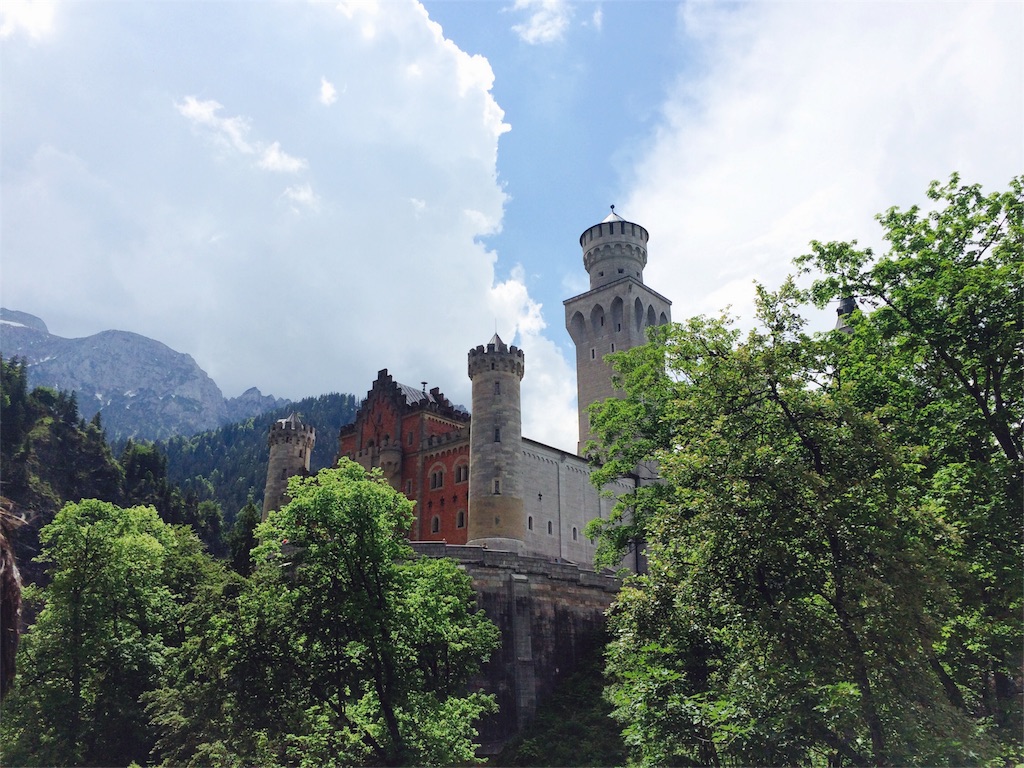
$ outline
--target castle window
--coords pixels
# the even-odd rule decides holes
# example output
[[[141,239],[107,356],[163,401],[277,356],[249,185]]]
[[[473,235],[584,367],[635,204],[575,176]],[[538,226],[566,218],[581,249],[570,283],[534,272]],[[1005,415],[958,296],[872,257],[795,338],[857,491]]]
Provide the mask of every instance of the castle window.
[[[498,495],[501,493],[500,488],[500,480],[495,478],[493,486],[493,494]]]
[[[599,277],[603,277],[604,275],[604,271],[599,271]]]
[[[407,444],[412,447],[414,440],[414,432],[410,431],[407,436]]]
[[[528,530],[533,530],[533,516],[528,516]]]
[[[500,428],[496,427],[494,431],[494,442],[501,442],[501,439]]]
[[[412,492],[412,484],[413,486],[412,480],[407,480],[406,483],[406,495],[411,498]]]
[[[460,483],[468,481],[468,464],[460,464],[455,467],[455,482]]]
[[[618,274],[622,274],[624,273],[624,269],[623,268],[619,268],[617,271]]]
[[[600,318],[600,326],[603,327],[604,325],[604,318],[603,314]]]
[[[617,323],[616,326],[616,332],[621,332],[621,323]]]
[[[496,364],[497,363],[493,362],[491,364],[491,370],[496,370]]]
[[[304,449],[300,448],[299,454],[299,458],[304,458]]]
[[[552,521],[549,520],[547,523],[547,531],[548,535],[553,535],[553,525]]]
[[[431,522],[431,532],[435,534],[439,532],[440,528],[440,520],[439,516],[433,516]]]
[[[495,380],[494,385],[494,394],[496,395],[500,395],[501,393],[500,386],[500,382]]]
[[[459,510],[456,517],[456,524],[457,528],[464,528],[466,524],[465,521],[465,510]]]
[[[573,541],[577,541],[578,539],[578,531],[577,527],[574,526],[572,529],[572,537]]]
[[[591,350],[591,359],[596,359],[596,350],[597,349],[593,348]]]
[[[611,343],[611,352],[615,352],[615,342]]]

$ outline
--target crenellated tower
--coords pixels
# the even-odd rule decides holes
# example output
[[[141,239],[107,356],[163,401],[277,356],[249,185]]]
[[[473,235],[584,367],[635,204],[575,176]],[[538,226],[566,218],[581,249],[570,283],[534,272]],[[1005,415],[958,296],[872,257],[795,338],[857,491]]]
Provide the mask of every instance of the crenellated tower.
[[[315,442],[315,429],[311,426],[303,424],[296,414],[292,413],[289,417],[277,421],[271,425],[268,441],[270,453],[262,516],[265,521],[269,511],[279,509],[287,502],[287,484],[290,477],[299,474],[309,474],[310,458]]]
[[[478,346],[468,352],[468,373],[472,383],[472,417],[470,432],[468,543],[522,553],[526,527],[523,496],[521,381],[524,374],[524,353],[515,346],[508,347],[496,333],[486,346]]]
[[[604,357],[610,353],[630,349],[647,342],[646,328],[671,321],[671,302],[644,284],[643,271],[647,263],[648,231],[639,225],[628,221],[616,214],[612,205],[611,213],[601,222],[587,229],[580,237],[584,265],[590,277],[590,290],[565,301],[566,326],[576,346],[579,432],[579,451],[581,455],[591,437],[588,410],[592,403],[621,394],[612,384],[612,371]]]

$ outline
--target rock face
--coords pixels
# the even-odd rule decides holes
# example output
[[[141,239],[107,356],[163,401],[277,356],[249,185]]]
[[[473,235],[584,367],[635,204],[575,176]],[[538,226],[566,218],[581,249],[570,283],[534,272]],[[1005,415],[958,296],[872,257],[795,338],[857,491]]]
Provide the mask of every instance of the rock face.
[[[244,420],[289,404],[288,400],[284,398],[277,398],[271,395],[263,395],[257,387],[251,387],[236,398],[226,399],[227,417],[227,422],[232,423]]]
[[[215,428],[238,418],[246,418],[287,401],[263,395],[254,387],[240,397],[227,401],[218,386],[196,363],[190,355],[175,351],[159,342],[131,332],[109,330],[85,338],[69,339],[50,334],[43,320],[26,313],[0,309],[0,351],[6,360],[16,356],[27,361],[29,384],[76,392],[80,414],[88,421],[99,411],[108,436],[113,439],[128,438],[155,440],[180,434],[187,435]]]

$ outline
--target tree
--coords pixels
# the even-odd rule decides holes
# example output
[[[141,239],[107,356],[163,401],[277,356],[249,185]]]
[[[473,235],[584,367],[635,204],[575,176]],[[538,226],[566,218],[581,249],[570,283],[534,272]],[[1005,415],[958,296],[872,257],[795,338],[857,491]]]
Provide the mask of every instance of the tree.
[[[1020,307],[1020,183],[1010,193],[984,198],[973,189],[933,188],[933,195],[955,201],[924,224],[915,215],[891,211],[882,218],[895,252],[877,263],[846,245],[815,246],[817,256],[805,259],[826,271],[812,292],[817,299],[869,295],[868,285],[886,286],[884,308],[852,318],[853,334],[806,335],[796,308],[810,298],[788,281],[777,293],[760,290],[759,329],[742,338],[726,320],[701,318],[659,332],[650,345],[617,356],[614,362],[626,396],[597,406],[592,418],[604,466],[594,477],[598,484],[645,461],[657,461],[664,481],[621,500],[615,519],[594,525],[607,563],[633,543],[646,541],[650,572],[629,581],[612,612],[608,691],[635,757],[642,763],[861,764],[964,764],[1019,757],[1020,714],[1012,669],[1021,645],[1020,555],[1013,508],[1019,513],[1019,465],[1013,457],[1020,433]],[[974,323],[977,342],[955,341]]]
[[[28,598],[40,608],[38,618],[23,639],[15,689],[4,705],[1,735],[6,762],[22,765],[120,765],[147,760],[155,735],[138,700],[143,693],[160,685],[166,648],[180,641],[179,612],[212,566],[193,534],[164,524],[152,507],[120,508],[110,503],[91,500],[66,505],[40,535],[51,581],[44,589],[31,588]]]
[[[812,243],[813,252],[799,260],[806,270],[821,273],[811,292],[818,307],[839,295],[855,296],[874,312],[854,319],[858,329],[847,348],[847,381],[859,407],[875,415],[900,442],[919,447],[921,479],[926,483],[928,499],[958,534],[940,543],[950,567],[945,577],[955,591],[959,609],[942,628],[944,664],[955,672],[967,706],[992,719],[1000,731],[1019,736],[1021,728],[1020,676],[1022,559],[1019,534],[1020,514],[1024,501],[1024,176],[1012,179],[1006,191],[984,194],[978,185],[962,185],[955,174],[947,184],[932,183],[927,195],[936,207],[924,214],[915,206],[905,212],[894,208],[879,216],[890,249],[882,258],[851,243]]]
[[[369,478],[358,464],[343,460],[337,468],[289,481],[290,503],[257,528],[256,569],[228,610],[203,621],[196,643],[184,649],[178,684],[152,697],[151,713],[164,730],[161,751],[168,763],[265,762],[304,765],[373,764],[388,765],[474,763],[473,722],[492,707],[492,697],[466,691],[466,682],[499,642],[497,629],[475,607],[469,578],[450,560],[415,559],[403,534],[412,522],[412,504],[375,473]]]
[[[256,546],[255,529],[261,520],[261,511],[257,508],[250,494],[248,501],[237,514],[233,525],[228,535],[228,542],[231,565],[234,571],[244,576],[248,576],[252,570],[251,550]]]

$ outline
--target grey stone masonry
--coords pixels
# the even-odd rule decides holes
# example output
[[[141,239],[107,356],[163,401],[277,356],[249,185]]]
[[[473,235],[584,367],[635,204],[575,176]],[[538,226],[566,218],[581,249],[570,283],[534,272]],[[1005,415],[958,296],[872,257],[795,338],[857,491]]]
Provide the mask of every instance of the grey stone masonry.
[[[520,384],[525,371],[523,351],[514,346],[508,347],[496,333],[485,347],[481,345],[468,352],[468,373],[472,383],[472,420],[470,426],[469,498],[467,542],[471,544],[484,544],[521,553],[525,531],[522,474],[522,426]]]
[[[311,426],[303,424],[297,415],[293,413],[288,418],[279,420],[272,424],[268,439],[270,454],[262,515],[264,521],[269,511],[281,508],[287,501],[287,483],[289,478],[297,474],[309,473],[310,457],[316,438],[315,429]]]
[[[647,263],[648,232],[642,226],[627,221],[616,214],[613,206],[613,212],[600,223],[589,228],[580,237],[584,263],[590,277],[590,291],[564,301],[567,329],[576,346],[579,432],[578,453],[584,454],[586,444],[593,436],[590,430],[588,411],[591,404],[620,394],[612,385],[612,369],[605,361],[605,355],[630,349],[647,342],[647,327],[666,324],[671,321],[671,301],[644,285],[643,270]]]
[[[622,584],[613,576],[583,570],[571,564],[468,545],[461,546],[430,542],[412,542],[413,549],[421,556],[454,558],[472,579],[478,606],[501,630],[501,645],[470,686],[471,691],[482,689],[497,696],[499,711],[480,722],[481,755],[493,755],[534,717],[537,704],[549,695],[560,680],[572,672],[581,658],[604,640],[605,614]]]

